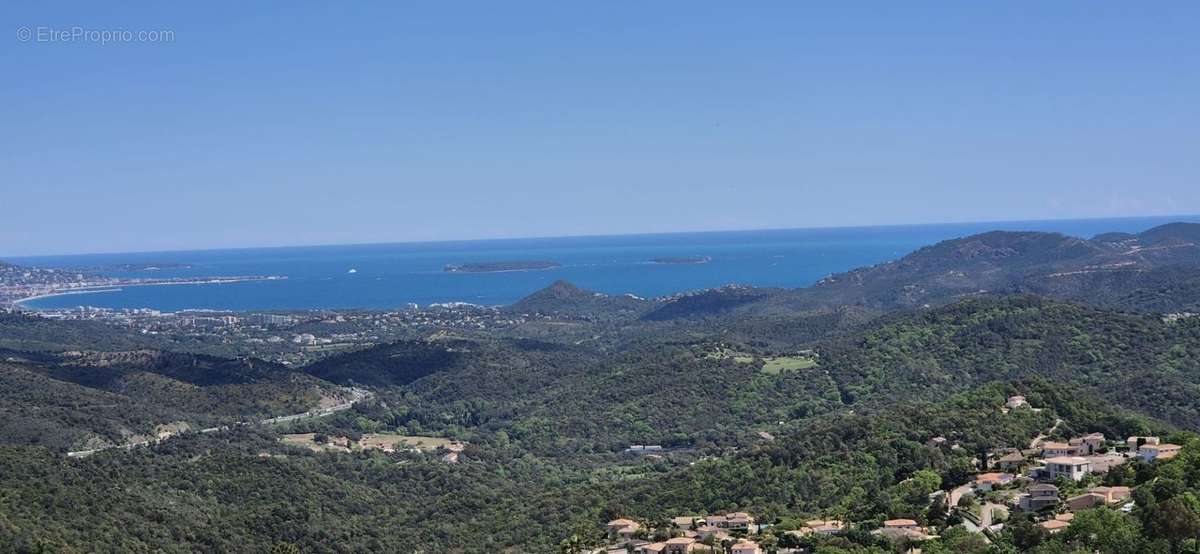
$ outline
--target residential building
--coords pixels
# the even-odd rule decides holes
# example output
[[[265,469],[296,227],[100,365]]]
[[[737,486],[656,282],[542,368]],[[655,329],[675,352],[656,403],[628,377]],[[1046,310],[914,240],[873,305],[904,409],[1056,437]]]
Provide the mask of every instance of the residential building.
[[[1036,511],[1059,504],[1059,491],[1056,486],[1047,484],[1038,484],[1030,487],[1027,492],[1019,497],[1019,505],[1022,510],[1029,511]]]
[[[1160,441],[1159,437],[1153,436],[1129,436],[1126,441],[1127,446],[1132,450],[1137,451],[1141,445],[1158,445]]]
[[[662,554],[690,554],[696,547],[697,543],[696,539],[687,537],[678,537],[670,539],[665,542],[665,546],[662,551]]]
[[[1138,451],[1138,456],[1147,461],[1153,461],[1174,458],[1180,451],[1182,446],[1166,443],[1158,444],[1144,444]]]
[[[839,520],[812,520],[806,522],[805,527],[811,533],[823,535],[833,535],[841,533],[845,530],[845,523]]]
[[[710,526],[722,529],[733,530],[748,530],[754,523],[754,518],[747,513],[743,512],[736,512],[723,515],[716,515],[705,517],[705,523]]]
[[[1012,483],[1015,479],[1015,475],[1007,473],[999,473],[993,472],[980,474],[976,476],[973,482],[976,489],[985,492],[993,490],[993,488],[1004,486]]]
[[[671,518],[672,524],[676,527],[683,530],[693,529],[698,526],[698,522],[702,522],[705,518],[698,516],[679,516]]]
[[[1088,459],[1076,456],[1058,456],[1045,459],[1047,477],[1051,480],[1063,477],[1076,481],[1082,480],[1087,474],[1091,472],[1092,465]]]
[[[1046,442],[1042,444],[1042,449],[1041,456],[1046,457],[1077,456],[1082,450],[1081,445],[1074,445],[1066,443],[1054,442]]]
[[[1059,533],[1070,526],[1070,522],[1055,519],[1042,522],[1040,525],[1044,528],[1051,534]]]
[[[714,541],[719,542],[730,537],[729,531],[707,524],[696,528],[694,538],[701,540],[705,540],[711,537]]]
[[[1062,520],[1052,519],[1047,522],[1042,522],[1042,528],[1050,532],[1051,536],[1057,532],[1061,532],[1065,529],[1069,528],[1071,522],[1062,522]]]
[[[731,554],[762,554],[762,549],[755,541],[742,541],[732,545],[730,550]]]
[[[995,461],[995,466],[1000,469],[1007,471],[1013,471],[1018,469],[1027,461],[1020,451],[1013,451],[1002,456]]]
[[[1078,448],[1077,455],[1089,455],[1095,453],[1104,447],[1105,443],[1105,436],[1101,433],[1092,433],[1081,437],[1069,439],[1069,444]]]
[[[1123,464],[1127,461],[1125,457],[1117,454],[1105,454],[1101,455],[1084,456],[1092,463],[1092,473],[1107,473],[1113,467]]]
[[[1067,508],[1073,511],[1077,511],[1104,505],[1106,504],[1106,497],[1101,494],[1090,492],[1067,498],[1065,502]]]
[[[632,520],[624,518],[618,518],[607,523],[606,527],[609,538],[616,540],[628,540],[632,539],[634,534],[640,529],[640,525],[636,522]]]
[[[1105,497],[1104,503],[1108,504],[1112,504],[1121,502],[1127,500],[1131,497],[1131,488],[1126,486],[1097,486],[1089,489],[1088,492],[1092,493],[1099,494]]]
[[[635,551],[639,554],[662,554],[667,546],[665,542],[657,542],[643,545]]]
[[[896,529],[917,530],[921,529],[917,521],[910,519],[891,519],[883,522],[883,528],[888,529]]]
[[[1006,403],[1006,407],[1010,409],[1025,408],[1030,407],[1025,397],[1021,395],[1016,395],[1008,398]]]

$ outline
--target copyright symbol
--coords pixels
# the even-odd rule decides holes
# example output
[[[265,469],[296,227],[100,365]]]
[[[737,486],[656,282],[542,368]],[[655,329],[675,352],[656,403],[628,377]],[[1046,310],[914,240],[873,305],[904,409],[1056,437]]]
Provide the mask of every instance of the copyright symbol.
[[[22,42],[26,42],[30,40],[32,36],[32,30],[28,27],[19,27],[16,34],[18,40]]]

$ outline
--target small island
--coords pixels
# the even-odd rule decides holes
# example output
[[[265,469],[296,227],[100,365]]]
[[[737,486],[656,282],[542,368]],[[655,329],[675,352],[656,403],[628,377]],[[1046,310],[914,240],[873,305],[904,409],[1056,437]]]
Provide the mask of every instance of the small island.
[[[534,261],[521,260],[517,261],[506,261],[478,262],[459,264],[447,264],[444,268],[444,272],[478,273],[541,270],[561,267],[560,263],[552,261]]]
[[[707,263],[712,259],[707,256],[685,257],[680,256],[678,257],[660,257],[650,260],[654,263],[659,264],[686,265],[689,264],[702,264]]]

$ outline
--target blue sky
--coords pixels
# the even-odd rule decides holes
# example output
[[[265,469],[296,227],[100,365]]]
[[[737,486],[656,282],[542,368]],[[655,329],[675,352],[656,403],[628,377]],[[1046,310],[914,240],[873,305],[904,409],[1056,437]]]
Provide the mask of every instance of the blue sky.
[[[278,245],[1199,213],[1200,185],[1200,2],[1165,2],[1148,9],[1131,2],[877,3],[597,2],[309,3],[301,2],[6,3],[0,10],[6,36],[0,39],[0,254],[10,255]],[[85,31],[170,31],[173,40],[108,43],[85,39],[47,43],[36,33]]]

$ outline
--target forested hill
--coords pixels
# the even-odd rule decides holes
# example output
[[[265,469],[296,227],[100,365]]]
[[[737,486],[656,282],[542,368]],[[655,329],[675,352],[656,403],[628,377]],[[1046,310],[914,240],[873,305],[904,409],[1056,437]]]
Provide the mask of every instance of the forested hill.
[[[340,388],[299,371],[257,360],[216,358],[210,356],[147,350],[118,352],[74,351],[59,353],[36,353],[0,350],[0,444],[39,445],[56,451],[88,449],[143,441],[165,430],[179,431],[304,412],[318,406],[324,400],[342,398],[345,393]]]
[[[829,276],[810,287],[790,290],[757,289],[704,291],[674,298],[645,316],[648,320],[728,314],[756,315],[795,312],[850,304],[881,312],[945,304],[966,297],[1024,292],[1125,310],[1155,312],[1200,311],[1200,223],[1171,223],[1136,234],[1106,233],[1089,240],[1052,233],[995,231],[937,243],[890,262]]]
[[[538,313],[590,318],[627,317],[640,315],[655,303],[632,295],[621,295],[613,296],[583,289],[560,279],[547,287],[533,293],[510,306],[511,311],[522,313]]]
[[[823,368],[836,383],[844,401],[886,404],[915,397],[932,399],[989,383],[1034,378],[1066,383],[1122,407],[1189,428],[1200,428],[1200,316],[1167,321],[1157,316],[1122,313],[1030,296],[1013,297],[972,299],[931,310],[884,317],[863,331],[827,341],[819,348]]]

